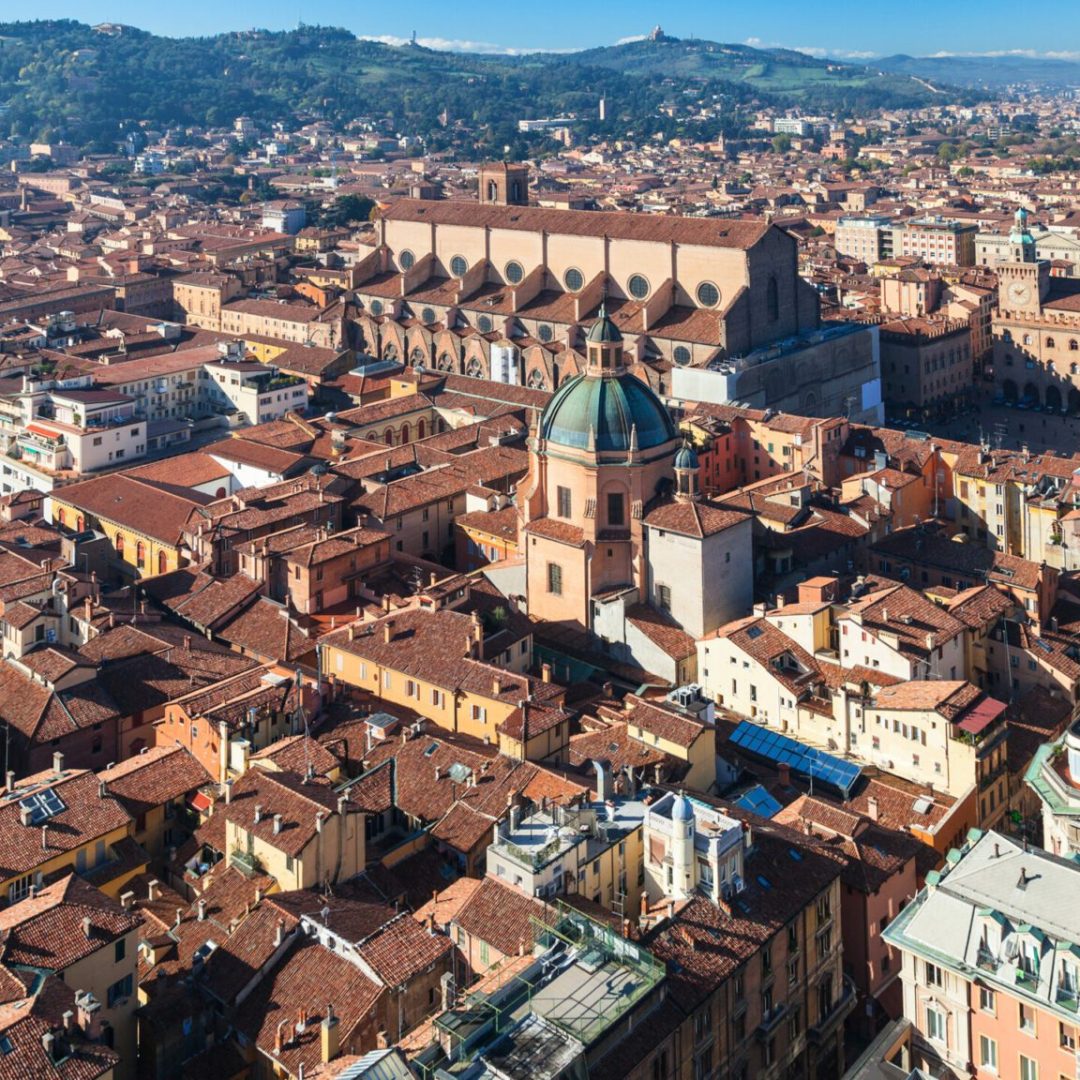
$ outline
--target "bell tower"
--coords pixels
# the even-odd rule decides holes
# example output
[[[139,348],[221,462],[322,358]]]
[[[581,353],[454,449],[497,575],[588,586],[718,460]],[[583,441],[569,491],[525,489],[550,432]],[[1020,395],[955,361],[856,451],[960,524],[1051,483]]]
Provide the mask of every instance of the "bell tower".
[[[1009,234],[1008,257],[997,262],[999,300],[998,305],[1000,313],[1030,316],[1041,314],[1041,306],[1047,295],[1050,282],[1048,261],[1037,259],[1035,241],[1029,228],[1027,211],[1022,207],[1016,211],[1013,225]]]
[[[481,167],[479,179],[479,200],[482,205],[528,206],[529,176],[528,165],[501,162],[486,164]]]

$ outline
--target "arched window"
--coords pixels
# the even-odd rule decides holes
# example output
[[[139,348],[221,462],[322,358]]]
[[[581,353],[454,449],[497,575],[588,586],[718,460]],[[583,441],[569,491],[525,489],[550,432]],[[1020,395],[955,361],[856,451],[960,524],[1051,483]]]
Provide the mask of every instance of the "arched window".
[[[489,180],[487,184],[487,202],[494,202],[498,201],[499,195],[497,182],[493,180]]]
[[[1032,336],[1029,334],[1023,334],[1023,344],[1026,346],[1030,346],[1032,343]]]
[[[115,537],[115,551],[118,558],[123,559],[124,555],[124,539],[123,534],[118,532]]]
[[[1053,337],[1048,337],[1045,343],[1047,348],[1055,348],[1055,341]]]
[[[388,427],[384,432],[384,441],[386,445],[392,446],[394,442],[393,430]]]
[[[60,526],[64,526],[66,523],[66,512],[64,508],[59,508],[57,512],[57,520]]]
[[[407,422],[402,424],[400,440],[403,445],[410,441],[410,426]]]
[[[540,390],[546,389],[545,378],[543,372],[539,369],[533,369],[528,378],[528,386],[533,389]]]
[[[85,520],[83,515],[79,514],[76,519],[76,531],[81,533],[85,528]]]
[[[426,435],[426,425],[424,420],[420,419],[417,423],[417,440],[423,440]]]
[[[1068,345],[1069,351],[1077,351],[1079,347],[1076,339],[1070,339]]]
[[[476,378],[484,378],[483,364],[478,358],[474,357],[469,360],[464,373],[468,376]]]
[[[136,564],[138,568],[144,568],[146,561],[146,549],[145,545],[142,541],[138,541],[136,547]]]
[[[157,574],[165,574],[168,570],[166,554],[164,550],[159,550],[157,557]]]
[[[779,308],[778,285],[775,277],[771,275],[768,281],[766,294],[767,314],[769,321],[776,321],[779,316]]]

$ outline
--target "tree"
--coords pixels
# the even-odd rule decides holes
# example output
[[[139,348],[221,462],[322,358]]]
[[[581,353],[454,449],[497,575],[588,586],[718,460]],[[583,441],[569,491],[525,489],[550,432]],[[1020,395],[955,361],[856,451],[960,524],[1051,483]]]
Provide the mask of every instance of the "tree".
[[[784,154],[790,151],[792,143],[790,135],[786,133],[777,133],[771,141],[772,149],[779,154]]]

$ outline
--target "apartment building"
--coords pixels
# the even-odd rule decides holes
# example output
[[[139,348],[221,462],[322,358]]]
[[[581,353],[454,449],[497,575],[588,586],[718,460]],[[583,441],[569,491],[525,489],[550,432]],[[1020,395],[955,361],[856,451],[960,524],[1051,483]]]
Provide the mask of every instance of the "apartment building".
[[[1076,926],[1067,898],[1076,894],[1078,870],[1074,863],[1022,845],[997,833],[974,830],[962,850],[953,852],[942,871],[928,874],[925,889],[883,931],[884,940],[901,954],[905,1018],[912,1023],[914,1063],[938,1076],[1045,1080],[1074,1075],[1076,1061],[1080,972]]]
[[[230,863],[246,874],[269,874],[286,890],[321,887],[354,877],[366,866],[364,816],[359,808],[324,784],[315,783],[296,773],[253,767],[226,788],[225,798],[215,805],[214,813],[225,817],[224,852]]]
[[[137,973],[142,917],[132,908],[133,894],[126,891],[120,900],[109,897],[76,874],[70,872],[39,890],[34,897],[0,910],[0,933],[4,934],[4,967],[35,971],[38,978],[57,977],[84,996],[80,999],[82,1011],[93,1015],[95,1027],[104,1029],[103,1040],[121,1055],[113,1076],[120,1080],[136,1076],[136,1045]]]
[[[643,1055],[658,1076],[668,1076],[679,1060],[679,1075],[744,1080],[763,1073],[823,1079],[839,1076],[843,1068],[843,1026],[855,1003],[855,985],[843,975],[841,957],[841,855],[819,840],[771,822],[734,816],[730,807],[699,796],[675,796],[658,807],[653,831],[647,829],[646,879],[656,883],[654,914],[645,916],[643,940],[653,955],[679,974],[669,993],[684,1017],[677,1031],[678,1059],[662,1043]],[[665,890],[669,855],[672,872],[672,892]],[[668,824],[672,846],[669,851],[662,821]],[[709,942],[727,942],[719,953]]]
[[[0,821],[6,854],[0,881],[0,892],[11,905],[59,878],[74,873],[115,900],[124,892],[131,879],[147,869],[147,857],[133,840],[133,819],[120,803],[110,797],[106,788],[91,771],[66,769],[62,754],[56,753],[53,768],[16,781],[11,776],[0,804]]]
[[[541,760],[562,751],[569,737],[569,719],[562,706],[563,689],[555,684],[520,674],[531,655],[531,627],[517,613],[501,625],[490,620],[487,627],[478,610],[469,615],[446,608],[434,611],[422,608],[396,612],[371,622],[351,624],[320,639],[321,673],[342,684],[367,691],[376,697],[412,711],[447,731],[460,732],[496,746],[519,760]]]
[[[893,227],[893,255],[900,257],[915,257],[931,264],[950,266],[974,266],[976,261],[975,238],[979,228],[976,224],[937,217],[910,219]]]
[[[927,411],[956,409],[972,398],[973,360],[970,326],[966,321],[931,316],[905,317],[884,321],[880,327],[881,366],[886,406],[895,412],[910,410]]]

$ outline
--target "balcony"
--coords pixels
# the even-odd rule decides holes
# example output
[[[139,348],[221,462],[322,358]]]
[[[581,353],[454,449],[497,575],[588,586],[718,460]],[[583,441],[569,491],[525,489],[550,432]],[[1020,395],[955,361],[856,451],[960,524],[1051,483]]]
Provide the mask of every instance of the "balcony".
[[[1055,1000],[1058,1005],[1074,1013],[1080,1012],[1080,996],[1075,986],[1059,985],[1056,990],[1055,996]]]
[[[844,976],[841,994],[834,1000],[828,1013],[818,1019],[817,1023],[807,1028],[807,1034],[810,1041],[814,1043],[820,1043],[830,1036],[856,1006],[856,990],[853,982],[848,976]]]
[[[1028,972],[1018,967],[1016,971],[1015,980],[1015,985],[1032,993],[1036,990],[1038,983],[1038,977],[1037,973]]]
[[[234,848],[230,857],[230,864],[235,867],[247,878],[252,878],[263,873],[263,866],[257,856],[241,848]]]
[[[767,1011],[763,1012],[761,1020],[756,1029],[756,1034],[759,1039],[765,1039],[769,1037],[783,1018],[787,1013],[787,1006],[785,1002],[780,1002]]]

